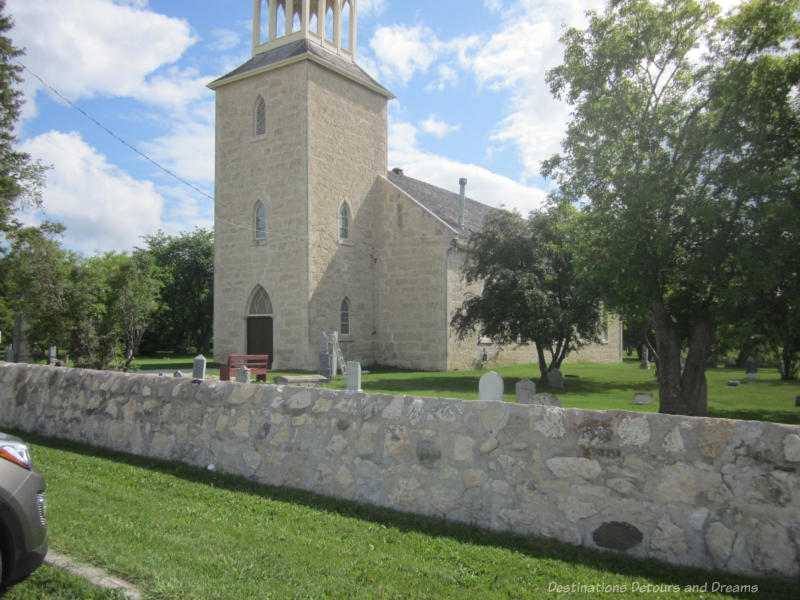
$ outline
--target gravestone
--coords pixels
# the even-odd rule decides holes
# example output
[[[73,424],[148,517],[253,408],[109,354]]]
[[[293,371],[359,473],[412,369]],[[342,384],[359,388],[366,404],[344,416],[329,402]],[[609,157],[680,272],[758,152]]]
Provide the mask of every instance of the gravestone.
[[[546,376],[546,382],[549,387],[559,389],[564,389],[564,379],[562,374],[559,369],[555,369],[548,372]]]
[[[640,369],[645,370],[650,370],[649,353],[649,349],[646,344],[642,346]]]
[[[536,395],[536,385],[531,379],[526,378],[519,381],[515,386],[516,398],[516,402],[519,404],[530,404],[534,403],[534,398]]]
[[[635,393],[633,405],[649,405],[654,403],[654,394],[650,393]]]
[[[56,346],[50,346],[49,348],[48,359],[48,365],[52,365],[51,366],[55,364],[57,360],[57,350]]]
[[[359,362],[353,361],[348,361],[347,365],[346,386],[347,391],[362,392],[361,383],[361,366]]]
[[[739,387],[740,383],[738,380],[727,380],[726,385],[728,387]]]
[[[546,393],[538,393],[534,395],[531,404],[535,404],[545,406],[549,406],[554,407],[563,408],[563,405],[558,398],[554,394]]]
[[[173,372],[173,377],[178,378],[183,377],[183,373],[179,370],[177,370]]]
[[[736,358],[732,357],[729,357],[725,359],[725,363],[724,363],[726,368],[734,368],[737,366],[736,363]]]
[[[14,356],[13,350],[13,346],[11,345],[7,345],[5,351],[4,360],[7,362],[13,362]]]
[[[502,377],[494,371],[490,371],[481,377],[479,383],[479,400],[484,401],[503,401],[504,383]]]
[[[236,382],[241,383],[250,383],[250,369],[243,365],[237,369],[236,376]]]
[[[204,380],[206,373],[206,358],[201,354],[194,358],[193,367],[193,379],[198,380]]]
[[[757,375],[758,369],[757,362],[752,357],[748,357],[748,358],[745,362],[745,371],[746,373],[745,378],[749,381],[757,379]]]
[[[327,333],[321,332],[318,368],[318,374],[322,375],[326,377],[330,377],[331,371],[331,357],[329,353],[329,343]]]
[[[338,369],[338,357],[335,351],[330,354],[330,378],[334,380],[337,375]],[[335,331],[331,333],[330,341],[332,345],[338,344],[338,332]]]

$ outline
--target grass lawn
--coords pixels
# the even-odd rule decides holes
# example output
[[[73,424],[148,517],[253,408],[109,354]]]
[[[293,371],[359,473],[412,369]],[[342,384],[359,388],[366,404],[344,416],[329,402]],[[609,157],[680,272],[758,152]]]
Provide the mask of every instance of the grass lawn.
[[[76,560],[98,566],[137,585],[149,599],[350,598],[579,598],[596,597],[579,586],[608,586],[602,598],[796,598],[795,584],[678,568],[658,562],[586,550],[554,542],[478,530],[465,526],[268,486],[175,463],[138,457],[24,434],[32,445],[37,466],[47,477],[50,545]],[[82,582],[46,566],[10,593],[8,598],[114,598],[114,594],[91,595],[78,586]],[[758,586],[758,593],[728,595],[710,592],[715,584]],[[707,587],[708,593],[685,591],[688,586]]]
[[[626,359],[621,363],[569,363],[561,366],[565,377],[565,388],[561,390],[550,389],[537,383],[537,389],[556,394],[565,407],[598,410],[622,410],[657,412],[658,386],[654,370],[647,371],[639,369],[639,360]],[[757,381],[745,383],[745,370],[721,368],[707,369],[709,415],[714,417],[778,422],[800,425],[800,407],[795,407],[795,398],[800,395],[800,381],[782,382],[775,367],[759,368]],[[530,364],[470,371],[431,372],[411,371],[380,367],[369,367],[370,373],[362,376],[362,388],[366,393],[397,394],[430,397],[446,397],[477,401],[479,378],[491,369],[497,371],[505,380],[505,401],[515,402],[515,385],[522,378],[538,379],[538,365]],[[138,370],[158,370],[170,374],[175,370],[181,370],[187,375],[191,375],[193,355],[164,355],[137,358],[134,363]],[[654,393],[657,403],[647,406],[632,406],[634,393]],[[305,372],[281,370],[269,373],[269,382],[277,375],[297,375]],[[345,389],[345,378],[340,376],[326,387]],[[219,375],[218,363],[208,363],[207,374]],[[727,380],[740,380],[740,387],[727,387]]]

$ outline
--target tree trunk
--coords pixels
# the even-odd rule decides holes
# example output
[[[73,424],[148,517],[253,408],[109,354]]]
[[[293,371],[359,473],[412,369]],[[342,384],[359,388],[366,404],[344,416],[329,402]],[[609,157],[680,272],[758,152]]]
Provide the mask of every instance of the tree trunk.
[[[660,405],[659,412],[669,414],[677,414],[699,416],[707,416],[707,388],[705,374],[705,366],[709,355],[713,333],[713,326],[711,320],[706,318],[697,321],[690,334],[688,355],[685,366],[682,371],[681,364],[681,339],[661,299],[650,302],[649,311],[656,334],[656,348],[658,356],[658,364],[657,375],[659,383]]]
[[[536,342],[536,346],[538,358],[539,367],[540,371],[540,381],[545,384],[548,371],[548,366],[546,361],[542,343]]]

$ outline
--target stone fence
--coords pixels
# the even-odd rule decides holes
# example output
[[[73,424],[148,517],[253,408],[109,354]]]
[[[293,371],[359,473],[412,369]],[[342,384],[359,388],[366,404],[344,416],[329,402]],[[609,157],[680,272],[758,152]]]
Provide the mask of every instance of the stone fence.
[[[0,363],[0,425],[138,454],[174,460],[267,482],[517,533],[554,538],[577,545],[614,550],[673,563],[757,575],[800,579],[800,427],[765,423],[612,411],[590,411],[535,405],[376,395],[320,389],[169,378]]]

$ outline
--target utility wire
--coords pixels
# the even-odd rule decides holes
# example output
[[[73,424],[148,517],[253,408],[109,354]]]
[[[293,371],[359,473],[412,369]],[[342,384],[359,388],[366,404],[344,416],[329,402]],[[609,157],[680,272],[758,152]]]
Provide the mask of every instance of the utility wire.
[[[19,61],[16,61],[18,65],[35,78],[59,98],[107,133],[121,143],[171,177],[213,202],[215,198],[208,194],[196,186],[159,163],[129,143],[103,124],[97,119],[70,100],[54,87]]]

